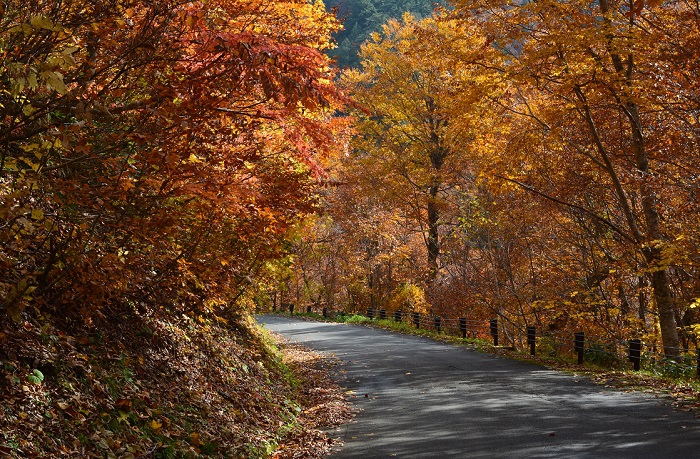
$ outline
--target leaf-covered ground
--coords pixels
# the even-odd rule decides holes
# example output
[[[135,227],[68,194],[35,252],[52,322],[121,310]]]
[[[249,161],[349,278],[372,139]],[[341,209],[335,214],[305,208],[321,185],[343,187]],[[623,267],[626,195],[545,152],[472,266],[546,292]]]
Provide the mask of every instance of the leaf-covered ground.
[[[3,323],[0,334],[0,457],[168,458],[183,457],[307,458],[322,457],[334,443],[321,430],[350,420],[350,413],[340,389],[327,378],[327,370],[332,363],[305,349],[286,343],[274,344],[275,337],[261,335],[251,321],[201,317],[181,317],[175,321],[134,314],[129,317],[112,318],[89,329],[67,332],[70,326],[56,326],[56,320],[27,318],[21,323]]]

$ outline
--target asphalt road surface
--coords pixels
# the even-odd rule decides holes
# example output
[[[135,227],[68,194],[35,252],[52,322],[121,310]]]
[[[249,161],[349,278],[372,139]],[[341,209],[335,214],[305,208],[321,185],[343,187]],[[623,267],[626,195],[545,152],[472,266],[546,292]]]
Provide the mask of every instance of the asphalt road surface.
[[[418,337],[407,336],[362,326],[303,321],[275,315],[257,317],[267,328],[314,349],[343,360],[337,375],[341,385],[352,393],[351,400],[359,411],[355,422],[343,426],[331,433],[346,443],[332,458],[607,458],[700,458],[700,421],[691,414],[677,411],[651,395],[608,389],[575,376]]]

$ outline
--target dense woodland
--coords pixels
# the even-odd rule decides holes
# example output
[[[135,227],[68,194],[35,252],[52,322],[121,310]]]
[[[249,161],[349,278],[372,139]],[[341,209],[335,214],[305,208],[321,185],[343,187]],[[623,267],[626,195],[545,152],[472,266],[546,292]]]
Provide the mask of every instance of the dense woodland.
[[[321,1],[219,0],[215,2],[40,0],[9,0],[0,5],[0,81],[0,219],[0,394],[8,403],[0,421],[0,453],[15,455],[92,456],[266,456],[289,434],[296,406],[255,384],[285,380],[251,326],[250,313],[290,303],[347,311],[378,307],[481,320],[498,317],[511,344],[524,326],[615,339],[637,336],[662,347],[669,358],[696,347],[700,324],[700,201],[697,197],[700,151],[700,7],[684,0],[613,1],[543,0],[515,4],[500,0],[456,0],[444,11],[422,2],[346,2],[336,11],[348,17],[336,50],[332,37],[342,26]],[[387,21],[361,48],[357,67],[338,73],[328,55],[348,53],[374,23]],[[398,8],[412,8],[418,15],[402,15]],[[274,416],[262,408],[282,406]]]
[[[673,356],[697,345],[699,284],[698,175],[700,11],[696,4],[684,2],[614,2],[538,1],[514,7],[508,1],[454,1],[454,9],[420,20],[409,15],[389,22],[360,49],[361,68],[343,72],[340,82],[362,108],[352,112],[355,132],[350,151],[329,169],[335,185],[326,192],[324,209],[297,242],[287,294],[295,301],[326,304],[333,308],[363,311],[367,307],[412,310],[443,317],[498,318],[510,342],[519,347],[526,325],[555,333],[582,331],[601,340],[625,340],[635,336]]]
[[[359,66],[358,52],[362,43],[369,39],[371,34],[380,30],[382,25],[391,19],[401,18],[405,12],[409,12],[418,17],[426,17],[431,15],[436,5],[445,3],[444,1],[426,0],[328,0],[326,4],[328,8],[334,11],[343,24],[343,28],[335,33],[334,37],[337,46],[327,53],[335,58],[340,68],[355,67]]]
[[[298,223],[315,210],[323,157],[331,155],[347,121],[330,117],[347,99],[333,84],[335,75],[324,52],[339,24],[321,2],[236,0],[206,2],[120,0],[109,2],[74,0],[10,0],[0,4],[0,119],[0,364],[1,378],[0,453],[23,457],[184,457],[207,453],[217,457],[264,457],[295,433],[298,406],[288,379],[252,329],[250,318],[254,286],[267,282],[265,272],[288,255],[288,240]]]

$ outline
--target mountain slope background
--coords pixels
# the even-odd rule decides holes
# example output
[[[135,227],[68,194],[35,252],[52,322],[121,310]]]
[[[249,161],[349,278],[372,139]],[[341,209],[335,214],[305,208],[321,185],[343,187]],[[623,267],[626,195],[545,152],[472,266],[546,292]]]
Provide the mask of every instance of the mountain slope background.
[[[337,63],[340,68],[355,67],[359,66],[358,52],[361,44],[369,38],[372,32],[379,31],[384,23],[393,18],[400,18],[407,11],[420,18],[430,16],[436,6],[445,3],[428,0],[328,0],[326,7],[336,11],[339,19],[343,21],[344,28],[335,35],[338,47],[329,51],[329,55],[337,59]]]

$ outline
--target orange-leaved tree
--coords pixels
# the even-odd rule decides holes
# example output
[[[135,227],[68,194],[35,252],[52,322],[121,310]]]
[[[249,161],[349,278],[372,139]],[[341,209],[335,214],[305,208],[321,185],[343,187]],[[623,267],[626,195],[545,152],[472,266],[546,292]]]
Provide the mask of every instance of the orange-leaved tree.
[[[473,130],[478,114],[486,108],[480,101],[488,94],[494,81],[482,63],[490,57],[498,57],[485,38],[466,25],[447,18],[446,13],[438,13],[433,17],[419,21],[407,14],[402,21],[392,20],[385,25],[382,34],[375,34],[371,41],[364,44],[360,53],[362,69],[345,72],[342,81],[360,105],[367,109],[368,114],[358,113],[358,135],[353,145],[354,154],[348,160],[348,172],[355,168],[360,171],[353,180],[358,192],[393,205],[402,215],[406,225],[424,240],[428,271],[426,279],[435,279],[440,270],[442,232],[449,218],[445,211],[452,192],[464,175],[470,175],[469,160],[474,141]]]
[[[588,230],[593,256],[599,266],[595,287],[612,274],[618,278],[620,311],[626,308],[625,286],[637,286],[640,316],[645,308],[643,296],[648,281],[658,316],[658,323],[666,355],[673,356],[679,353],[677,297],[684,294],[673,283],[689,273],[677,248],[687,232],[668,218],[690,202],[693,188],[683,185],[696,174],[696,140],[679,132],[694,124],[689,115],[694,84],[687,78],[693,73],[681,69],[676,44],[684,41],[671,30],[683,23],[683,30],[697,30],[697,13],[684,2],[636,2],[604,0],[593,4],[575,1],[542,1],[517,4],[495,0],[457,0],[457,13],[479,21],[483,31],[508,58],[502,69],[513,89],[508,108],[519,123],[506,149],[499,153],[507,166],[500,178],[516,184],[535,196],[552,202],[576,217],[568,221]]]

